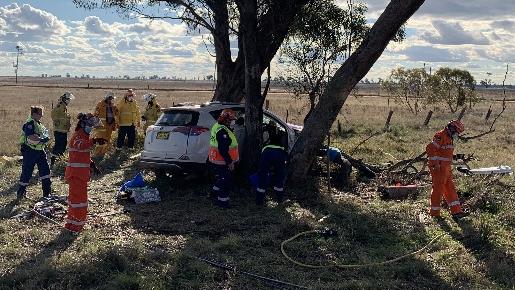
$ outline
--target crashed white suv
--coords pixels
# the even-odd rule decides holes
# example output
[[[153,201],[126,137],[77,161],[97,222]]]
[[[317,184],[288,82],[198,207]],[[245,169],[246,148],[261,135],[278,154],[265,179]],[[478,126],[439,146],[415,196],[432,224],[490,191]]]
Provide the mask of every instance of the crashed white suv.
[[[188,172],[205,169],[209,150],[210,130],[223,109],[230,108],[236,112],[238,118],[244,116],[245,109],[244,104],[211,102],[199,105],[189,104],[180,104],[164,109],[162,114],[155,124],[148,127],[144,143],[144,149],[141,153],[139,162],[142,167],[175,171]],[[303,127],[292,124],[288,124],[267,110],[264,110],[263,123],[267,124],[271,122],[275,123],[279,129],[288,133],[289,148],[292,148],[295,141]]]

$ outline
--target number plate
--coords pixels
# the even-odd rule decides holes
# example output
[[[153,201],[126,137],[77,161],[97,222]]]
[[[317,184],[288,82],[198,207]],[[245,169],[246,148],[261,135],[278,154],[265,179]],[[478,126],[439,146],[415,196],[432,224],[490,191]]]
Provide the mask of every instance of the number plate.
[[[156,136],[156,139],[167,140],[169,138],[170,132],[158,132]]]

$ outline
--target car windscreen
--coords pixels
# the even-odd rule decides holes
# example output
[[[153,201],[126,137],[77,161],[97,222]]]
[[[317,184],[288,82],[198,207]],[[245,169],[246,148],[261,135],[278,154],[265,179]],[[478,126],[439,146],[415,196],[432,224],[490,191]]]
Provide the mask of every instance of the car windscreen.
[[[199,113],[198,112],[183,110],[172,110],[170,111],[165,111],[157,121],[155,125],[158,126],[192,126],[196,125],[199,117]]]

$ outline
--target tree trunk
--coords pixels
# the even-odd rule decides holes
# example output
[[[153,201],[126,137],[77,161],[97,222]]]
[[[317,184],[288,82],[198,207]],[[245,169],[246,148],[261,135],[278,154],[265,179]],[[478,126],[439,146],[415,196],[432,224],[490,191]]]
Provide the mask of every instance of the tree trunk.
[[[359,47],[344,63],[337,71],[329,83],[315,109],[307,120],[304,128],[291,153],[290,173],[293,180],[300,180],[306,176],[308,169],[314,158],[317,150],[322,144],[324,139],[354,86],[363,78],[380,56],[390,41],[401,27],[418,9],[424,2],[424,0],[392,0],[371,29]]]
[[[263,70],[260,66],[260,59],[259,50],[256,49],[257,11],[257,0],[239,0],[237,3],[241,16],[240,23],[240,37],[242,40],[245,59],[245,120],[247,145],[243,149],[242,163],[244,168],[250,171],[255,170],[259,160],[261,149],[262,139],[262,127],[261,122],[263,114],[262,106],[261,85],[261,75]]]

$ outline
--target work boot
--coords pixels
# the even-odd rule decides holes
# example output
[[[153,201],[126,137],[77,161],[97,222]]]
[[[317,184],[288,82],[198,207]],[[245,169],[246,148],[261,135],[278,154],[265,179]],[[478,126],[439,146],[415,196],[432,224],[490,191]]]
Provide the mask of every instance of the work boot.
[[[17,194],[17,199],[25,199],[26,197],[26,192],[24,191],[18,191]]]
[[[283,192],[275,191],[274,190],[275,201],[280,204],[281,203],[283,202],[284,198],[284,194]]]
[[[458,212],[460,213],[452,214],[453,221],[454,220],[456,221],[461,219],[470,215],[470,212]]]
[[[218,207],[226,209],[230,208],[230,204],[229,201],[221,201],[217,199],[216,199],[215,203]]]
[[[256,205],[261,206],[263,206],[265,202],[265,194],[263,193],[256,192],[256,196],[255,201]]]

